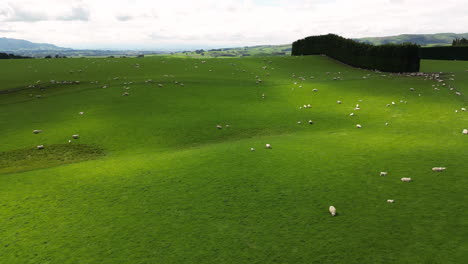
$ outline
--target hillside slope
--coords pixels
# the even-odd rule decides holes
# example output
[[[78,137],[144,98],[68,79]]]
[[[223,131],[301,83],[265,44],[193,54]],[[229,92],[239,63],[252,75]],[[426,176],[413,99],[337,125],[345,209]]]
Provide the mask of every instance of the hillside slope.
[[[56,46],[51,44],[41,43],[34,43],[26,40],[7,38],[2,37],[4,38],[0,38],[0,51],[7,51],[12,52],[16,51],[35,50],[54,50],[58,51],[69,50],[69,49]]]
[[[0,263],[49,263],[53,264],[82,263],[117,264],[122,263],[360,263],[463,263],[467,246],[467,211],[466,195],[468,160],[466,149],[468,136],[461,133],[468,123],[468,115],[460,109],[467,106],[468,62],[423,61],[422,71],[442,73],[443,82],[402,75],[391,75],[355,69],[321,56],[203,59],[162,57],[129,58],[123,59],[1,60],[0,96]],[[339,213],[333,218],[327,210],[333,204]],[[431,167],[448,167],[445,172],[432,172]],[[411,177],[413,182],[401,182],[401,177]]]

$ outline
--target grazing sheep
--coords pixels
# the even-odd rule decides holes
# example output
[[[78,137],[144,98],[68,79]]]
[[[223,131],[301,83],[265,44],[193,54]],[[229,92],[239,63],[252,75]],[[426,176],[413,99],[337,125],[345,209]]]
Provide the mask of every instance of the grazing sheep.
[[[313,92],[318,92],[318,89],[313,89]]]
[[[255,148],[250,148],[251,151],[255,151]]]
[[[42,132],[42,130],[33,130],[34,135],[35,134],[38,134]]]
[[[125,92],[121,95],[124,96],[129,96],[129,93],[127,92]]]
[[[72,136],[73,139],[78,139],[79,137],[79,135],[77,134],[73,135]]]
[[[311,104],[309,104],[308,103],[307,108],[311,108]]]
[[[467,111],[466,108],[461,108],[461,111]]]
[[[466,135],[468,134],[468,129],[463,129],[462,133]]]
[[[303,122],[299,121],[298,120],[297,124],[301,124]]]
[[[272,148],[270,144],[266,144],[265,146],[267,149],[271,149]]]
[[[336,208],[334,206],[330,206],[329,209],[330,214],[333,216],[337,215],[336,214]]]
[[[394,200],[388,199],[387,202],[390,203],[394,203]]]
[[[432,171],[439,172],[443,171],[447,168],[443,167],[434,167],[433,166]]]
[[[226,124],[225,127],[228,128],[231,126],[228,124]]]
[[[337,104],[342,104],[342,102],[341,101],[337,101]]]
[[[80,115],[83,115],[85,113],[83,112],[79,112]]]
[[[313,124],[313,121],[311,120],[308,121],[309,124]]]
[[[389,123],[387,122],[386,121],[385,126],[388,126]]]
[[[218,129],[222,129],[222,126],[218,124],[219,125],[216,125],[217,130]]]
[[[350,116],[354,116],[355,114],[354,113],[350,113]]]
[[[408,177],[405,177],[401,178],[401,181],[405,182],[409,182],[413,180],[412,179]]]
[[[410,91],[415,91],[415,89],[414,88],[410,88]]]
[[[39,145],[38,144],[37,149],[41,150],[44,149],[44,145]]]
[[[359,123],[358,125],[357,123],[356,128],[361,128],[362,127]]]
[[[386,172],[380,172],[380,176],[387,176],[388,173]]]

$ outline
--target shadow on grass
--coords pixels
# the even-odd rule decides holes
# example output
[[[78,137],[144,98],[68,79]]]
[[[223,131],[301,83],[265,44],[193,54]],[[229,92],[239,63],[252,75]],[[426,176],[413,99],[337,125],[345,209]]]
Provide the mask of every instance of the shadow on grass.
[[[10,173],[14,173],[39,169],[46,168],[89,160],[96,159],[105,155],[103,149],[95,146],[80,144],[56,144],[46,146],[41,150],[35,148],[31,148],[7,151],[5,152],[0,152],[0,174]]]

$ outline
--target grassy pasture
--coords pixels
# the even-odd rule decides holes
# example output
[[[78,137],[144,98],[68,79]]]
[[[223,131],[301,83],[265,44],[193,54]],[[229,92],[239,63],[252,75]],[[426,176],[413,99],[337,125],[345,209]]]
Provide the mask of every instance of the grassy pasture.
[[[205,59],[156,57],[118,59],[4,60],[0,61],[0,201],[0,263],[253,263],[465,263],[468,246],[466,193],[468,164],[467,137],[460,132],[468,126],[467,112],[459,111],[468,105],[468,62],[423,61],[422,72],[441,72],[446,85],[419,77],[384,74],[355,69],[322,56]],[[49,80],[80,81],[80,84],[51,84]],[[38,155],[35,147],[41,143],[49,155]],[[338,215],[332,218],[328,212],[329,205],[337,207]],[[430,171],[435,166],[448,167],[445,172],[437,173]],[[414,182],[402,183],[400,177],[412,177]],[[68,143],[72,134],[79,134],[80,138]],[[39,135],[32,134],[33,129],[44,130]],[[310,109],[298,109],[305,104],[312,104]],[[379,176],[380,171],[388,171],[388,177]],[[26,159],[35,154],[34,164]],[[266,143],[272,144],[272,149],[264,149]]]

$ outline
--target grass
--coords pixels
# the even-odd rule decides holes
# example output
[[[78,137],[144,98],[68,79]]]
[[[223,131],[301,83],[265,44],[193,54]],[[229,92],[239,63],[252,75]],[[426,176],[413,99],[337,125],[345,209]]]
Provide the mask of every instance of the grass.
[[[17,60],[0,61],[4,73],[0,76],[1,90],[15,90],[0,96],[0,151],[7,163],[3,170],[21,170],[25,155],[13,154],[18,149],[31,149],[40,144],[51,146],[64,143],[73,134],[80,134],[79,143],[98,148],[107,154],[86,161],[15,173],[0,172],[0,263],[365,263],[463,263],[466,258],[467,216],[466,203],[467,137],[460,132],[468,122],[466,112],[454,112],[467,104],[466,98],[440,85],[440,92],[432,88],[438,83],[419,77],[384,74],[354,69],[322,56],[207,59],[159,57],[112,59]],[[446,83],[464,94],[468,93],[468,62],[423,61],[422,70],[426,72],[445,72]],[[44,85],[51,79],[82,81],[79,85]],[[26,88],[40,79],[46,89]],[[337,208],[338,216],[332,218],[327,211],[331,204]],[[430,171],[433,166],[444,166],[448,169],[440,174]],[[59,159],[63,152],[51,153],[51,160]],[[414,182],[402,183],[400,177],[412,177]],[[32,129],[44,130],[40,135],[32,135]],[[312,104],[311,109],[298,109],[303,104]],[[379,171],[388,171],[388,176],[380,178]],[[217,124],[231,126],[220,130],[215,128]],[[263,148],[266,143],[273,145],[271,150]],[[387,199],[396,199],[394,204],[385,203]],[[264,81],[255,85],[256,76]],[[78,157],[90,153],[77,151]],[[362,110],[352,110],[359,103]],[[344,80],[333,81],[337,75]],[[393,100],[397,104],[386,108]],[[59,145],[64,148],[78,145]],[[130,96],[121,96],[127,90]]]
[[[8,173],[12,173],[45,168],[83,161],[98,158],[104,154],[102,150],[98,148],[81,144],[54,144],[56,145],[45,146],[45,148],[40,150],[36,148],[31,148],[0,152],[0,174]]]

